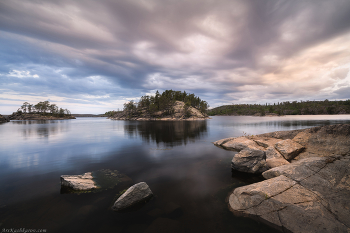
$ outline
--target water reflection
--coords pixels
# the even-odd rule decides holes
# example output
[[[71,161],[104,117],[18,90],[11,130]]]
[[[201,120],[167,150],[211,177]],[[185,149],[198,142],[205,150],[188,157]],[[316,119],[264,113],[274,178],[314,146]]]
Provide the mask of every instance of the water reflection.
[[[52,123],[56,123],[56,121],[44,120],[14,120],[10,122],[13,124],[19,125],[23,125],[42,124]]]
[[[154,209],[162,210],[169,203],[175,203],[181,207],[183,215],[174,219],[186,227],[187,232],[232,232],[232,228],[237,232],[271,232],[271,229],[262,229],[263,225],[256,223],[252,220],[234,217],[228,209],[225,200],[229,192],[236,187],[260,181],[260,177],[230,171],[233,152],[224,150],[214,146],[211,142],[228,137],[240,136],[245,132],[255,135],[280,130],[288,130],[306,128],[322,124],[349,123],[350,115],[346,116],[321,116],[253,117],[242,116],[232,117],[215,117],[207,121],[181,122],[148,122],[112,121],[100,118],[80,118],[70,121],[13,121],[0,126],[0,191],[0,219],[2,228],[24,227],[33,229],[46,228],[51,232],[136,232],[129,230],[138,225],[148,228],[156,218],[147,214]],[[106,168],[117,170],[129,176],[136,183],[143,181],[147,183],[157,197],[142,210],[125,215],[118,215],[109,210],[115,194],[127,187],[122,187],[104,192],[76,195],[61,195],[59,177],[64,174],[82,174],[86,172],[99,170]]]
[[[174,121],[172,122],[132,122],[124,125],[124,132],[130,137],[134,138],[140,136],[144,142],[156,142],[156,144],[163,143],[167,146],[173,147],[174,146],[185,145],[190,142],[194,142],[195,139],[199,139],[207,134],[207,121]]]
[[[50,136],[57,135],[58,133],[67,131],[70,125],[65,122],[54,120],[38,120],[34,121],[28,120],[26,121],[12,121],[10,122],[14,125],[18,125],[21,129],[21,136],[26,139],[30,138],[34,136],[38,136],[40,138],[47,138]]]

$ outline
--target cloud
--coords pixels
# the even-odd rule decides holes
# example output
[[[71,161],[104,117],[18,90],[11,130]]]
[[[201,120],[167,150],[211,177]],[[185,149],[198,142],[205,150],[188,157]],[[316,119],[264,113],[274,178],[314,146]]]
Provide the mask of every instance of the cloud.
[[[319,0],[316,5],[314,1],[261,0],[207,1],[198,0],[186,1],[137,0],[123,1],[102,0],[98,2],[90,0],[83,1],[33,1],[6,0],[0,2],[0,89],[5,93],[2,99],[13,99],[13,105],[7,100],[5,112],[16,111],[17,96],[21,96],[28,101],[36,101],[38,97],[60,99],[62,104],[70,105],[72,113],[77,109],[86,113],[94,106],[96,113],[121,108],[123,101],[141,96],[159,89],[187,90],[208,101],[211,106],[230,103],[261,103],[294,100],[350,98],[344,91],[349,85],[350,2],[341,0]]]

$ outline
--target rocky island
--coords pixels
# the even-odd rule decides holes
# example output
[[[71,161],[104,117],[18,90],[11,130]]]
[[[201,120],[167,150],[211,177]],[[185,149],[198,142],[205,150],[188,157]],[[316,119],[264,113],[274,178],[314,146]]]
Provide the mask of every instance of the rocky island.
[[[9,119],[5,117],[0,114],[0,123],[10,122],[9,121]]]
[[[57,104],[52,104],[51,105],[49,101],[46,101],[42,102],[37,103],[39,104],[33,105],[27,102],[23,103],[23,104],[17,111],[12,113],[8,118],[10,120],[59,120],[72,119],[76,119],[75,117],[71,115],[70,111],[67,109],[58,108]]]
[[[193,94],[188,94],[184,92],[170,90],[166,90],[161,95],[157,90],[155,96],[145,96],[141,97],[140,101],[136,103],[137,102],[132,101],[125,103],[123,111],[112,111],[105,114],[109,119],[116,120],[137,120],[141,121],[158,120],[202,120],[209,119],[206,113],[206,111],[209,106],[206,101],[204,101],[197,97]]]
[[[232,169],[247,173],[261,174],[266,180],[261,182],[237,188],[230,194],[228,200],[230,210],[236,215],[256,218],[284,232],[350,232],[350,124],[331,125],[300,130],[282,131],[258,135],[224,139],[214,142],[215,145],[228,150],[240,152],[234,156],[232,162]]]

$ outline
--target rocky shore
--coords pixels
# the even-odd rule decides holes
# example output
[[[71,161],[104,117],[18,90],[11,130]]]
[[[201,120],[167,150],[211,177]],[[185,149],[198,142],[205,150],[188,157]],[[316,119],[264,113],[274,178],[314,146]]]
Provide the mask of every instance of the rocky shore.
[[[11,121],[9,119],[5,117],[0,114],[0,123],[3,123]]]
[[[197,120],[205,120],[210,118],[206,115],[202,113],[197,109],[190,106],[186,111],[185,108],[185,103],[181,101],[175,101],[175,103],[173,107],[173,113],[168,115],[166,111],[158,111],[151,115],[149,114],[145,111],[143,111],[139,114],[131,114],[124,111],[120,112],[118,112],[114,115],[108,118],[108,119],[117,120],[126,120],[149,121],[166,121]]]
[[[232,161],[232,169],[247,173],[261,174],[266,180],[261,182],[237,188],[229,196],[229,208],[236,215],[241,215],[256,218],[284,232],[350,232],[350,124],[316,127],[302,130],[282,131],[258,135],[224,139],[214,142],[215,145],[228,150],[238,151]]]

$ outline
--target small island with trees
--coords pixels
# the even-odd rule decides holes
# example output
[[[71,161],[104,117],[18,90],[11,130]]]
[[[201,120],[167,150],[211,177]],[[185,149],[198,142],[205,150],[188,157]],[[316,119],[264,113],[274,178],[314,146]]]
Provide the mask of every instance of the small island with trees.
[[[38,103],[34,105],[27,102],[23,103],[23,105],[15,112],[11,114],[8,118],[10,120],[57,120],[72,119],[76,119],[75,117],[71,115],[71,112],[67,109],[59,108],[56,104],[52,104],[51,105],[49,101],[44,101]]]
[[[139,102],[130,101],[124,104],[124,108],[123,111],[114,111],[106,112],[105,114],[109,119],[118,120],[203,120],[208,119],[206,112],[209,106],[207,102],[202,100],[198,97],[193,94],[189,94],[185,92],[169,90],[166,90],[161,94],[157,91],[154,96],[142,96]]]

